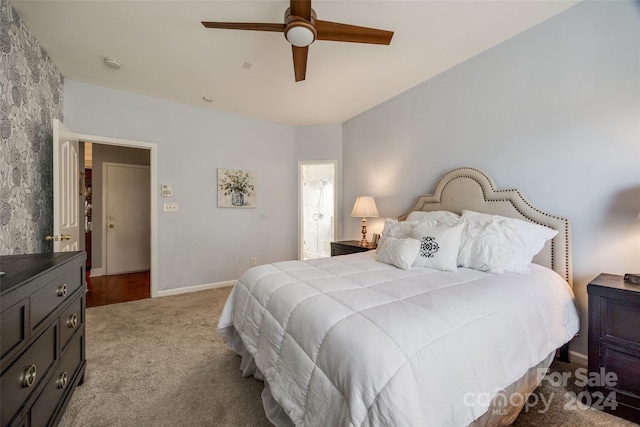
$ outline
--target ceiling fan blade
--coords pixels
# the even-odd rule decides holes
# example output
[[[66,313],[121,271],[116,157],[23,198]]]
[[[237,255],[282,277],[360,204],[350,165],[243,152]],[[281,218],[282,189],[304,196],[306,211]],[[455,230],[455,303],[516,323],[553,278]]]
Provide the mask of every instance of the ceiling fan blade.
[[[290,13],[291,15],[300,17],[310,22],[312,9],[311,6],[311,0],[290,0]]]
[[[358,26],[326,21],[316,20],[316,25],[317,35],[316,40],[323,40],[360,43],[389,45],[394,32],[390,31]]]
[[[297,82],[305,80],[306,75],[306,71],[308,52],[308,46],[304,47],[300,47],[292,46],[293,60],[294,65],[295,81]]]
[[[202,22],[203,26],[207,28],[227,29],[244,30],[261,31],[280,32],[284,32],[285,26],[284,24],[268,23],[245,23],[223,22]]]

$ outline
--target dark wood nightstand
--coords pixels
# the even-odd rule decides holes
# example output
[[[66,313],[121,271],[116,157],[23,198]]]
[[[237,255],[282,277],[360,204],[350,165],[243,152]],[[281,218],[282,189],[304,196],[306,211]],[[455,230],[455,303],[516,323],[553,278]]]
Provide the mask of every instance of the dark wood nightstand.
[[[596,408],[640,424],[640,286],[624,282],[622,276],[607,274],[601,274],[588,284],[589,308],[588,360],[589,380],[587,387],[589,394],[584,401]]]
[[[367,246],[360,246],[360,241],[354,240],[349,240],[347,241],[341,241],[331,242],[331,256],[345,255],[354,253],[363,252],[369,251],[377,248],[377,245],[371,243]]]

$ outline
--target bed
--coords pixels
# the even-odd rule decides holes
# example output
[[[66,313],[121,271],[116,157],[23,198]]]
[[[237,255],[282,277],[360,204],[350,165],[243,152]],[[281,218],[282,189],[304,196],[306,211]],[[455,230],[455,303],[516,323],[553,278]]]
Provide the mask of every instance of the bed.
[[[434,229],[426,220],[408,221],[413,217],[449,212],[459,215],[498,215],[496,222],[512,233],[512,218],[552,230],[555,236],[547,240],[524,272],[492,272],[463,267],[448,271],[427,266],[401,268],[379,261],[393,242],[415,244],[416,239],[397,239],[387,232],[387,242],[379,246],[384,250],[305,261],[288,261],[250,268],[232,289],[217,328],[230,349],[242,356],[241,371],[266,382],[262,396],[267,416],[275,425],[344,426],[446,426],[491,426],[511,424],[525,404],[526,397],[536,388],[558,349],[575,337],[579,324],[572,286],[569,220],[540,211],[517,190],[498,190],[490,176],[474,168],[457,168],[442,176],[431,195],[421,196],[412,211],[400,217],[402,227]],[[438,224],[436,230],[449,233],[455,228],[472,229],[472,225]]]

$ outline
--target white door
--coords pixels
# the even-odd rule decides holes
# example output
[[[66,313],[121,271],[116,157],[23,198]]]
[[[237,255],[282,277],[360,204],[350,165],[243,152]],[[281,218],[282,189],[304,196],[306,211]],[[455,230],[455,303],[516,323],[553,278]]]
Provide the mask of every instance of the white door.
[[[106,240],[106,274],[118,274],[150,270],[150,171],[149,166],[103,163],[103,187],[104,203],[103,208]]]
[[[53,235],[47,236],[47,240],[53,240],[53,252],[77,251],[80,247],[79,241],[80,235],[79,202],[79,141],[75,134],[67,129],[59,120],[53,119],[53,214],[54,219]]]

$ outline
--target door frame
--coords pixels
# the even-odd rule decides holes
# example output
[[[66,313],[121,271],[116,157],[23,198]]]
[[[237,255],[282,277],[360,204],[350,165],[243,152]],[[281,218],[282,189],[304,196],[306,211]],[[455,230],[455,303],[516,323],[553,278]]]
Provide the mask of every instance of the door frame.
[[[338,233],[339,215],[338,208],[339,204],[338,202],[340,197],[339,192],[339,180],[338,159],[330,159],[328,160],[298,161],[298,244],[298,259],[302,260],[304,257],[304,242],[303,211],[303,167],[307,166],[329,164],[333,164],[334,170],[334,219],[333,224],[334,240],[337,239]]]
[[[150,162],[149,166],[150,172],[150,255],[150,293],[152,298],[158,297],[158,211],[157,207],[158,201],[158,195],[155,189],[158,188],[158,159],[157,154],[158,148],[156,143],[128,140],[101,136],[75,133],[75,134],[81,142],[89,142],[98,144],[134,148],[145,149],[150,151]]]
[[[103,231],[101,235],[102,257],[101,261],[105,275],[108,274],[107,263],[107,236],[106,232],[107,218],[107,178],[106,180],[107,172],[107,167],[111,166],[132,167],[130,168],[146,169],[150,176],[150,166],[144,165],[129,164],[113,162],[102,162],[102,212],[100,213],[102,217],[102,225]]]

